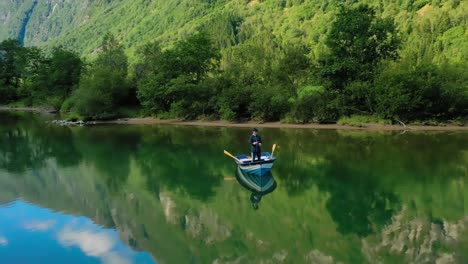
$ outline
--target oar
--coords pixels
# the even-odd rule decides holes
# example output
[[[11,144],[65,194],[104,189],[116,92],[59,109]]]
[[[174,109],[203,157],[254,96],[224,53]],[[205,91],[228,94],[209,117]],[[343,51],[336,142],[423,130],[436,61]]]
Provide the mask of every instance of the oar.
[[[276,148],[276,144],[273,144],[272,151],[270,157],[271,159],[273,156],[273,154]]]
[[[224,154],[225,154],[230,157],[234,159],[240,163],[244,163],[243,162],[234,156],[230,153],[228,151],[224,150]]]

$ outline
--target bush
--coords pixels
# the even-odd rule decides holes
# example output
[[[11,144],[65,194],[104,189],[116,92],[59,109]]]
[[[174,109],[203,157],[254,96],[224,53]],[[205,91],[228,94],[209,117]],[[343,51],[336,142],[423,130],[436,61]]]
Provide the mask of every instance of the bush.
[[[324,87],[318,86],[307,86],[309,87],[304,87],[299,90],[297,99],[294,102],[294,116],[303,123],[306,123],[311,121],[324,123],[325,122],[331,122],[335,121],[338,117],[339,100],[337,96],[333,92],[325,91]]]
[[[387,119],[383,119],[376,116],[364,115],[351,115],[353,116],[349,116],[341,117],[337,122],[338,125],[345,125],[363,127],[366,125],[370,124],[391,125],[392,121]]]
[[[60,107],[60,112],[64,113],[69,112],[71,111],[74,105],[74,97],[72,96],[68,98],[62,103],[61,109]]]

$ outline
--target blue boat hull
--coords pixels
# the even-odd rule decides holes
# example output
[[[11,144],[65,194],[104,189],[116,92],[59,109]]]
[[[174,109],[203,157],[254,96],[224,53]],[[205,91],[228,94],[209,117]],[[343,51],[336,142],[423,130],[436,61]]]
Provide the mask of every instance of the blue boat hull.
[[[252,162],[250,158],[245,155],[240,155],[236,158],[242,162],[237,162],[239,168],[244,174],[248,174],[253,175],[259,177],[263,176],[270,172],[276,158],[271,156],[269,152],[264,152],[263,154],[262,152],[261,160]]]

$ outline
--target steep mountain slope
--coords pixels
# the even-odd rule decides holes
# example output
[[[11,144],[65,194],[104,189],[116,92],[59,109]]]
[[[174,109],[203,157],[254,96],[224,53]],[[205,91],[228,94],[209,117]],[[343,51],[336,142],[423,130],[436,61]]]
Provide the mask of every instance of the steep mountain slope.
[[[20,0],[16,1],[0,0],[0,39],[13,38],[18,38],[22,22],[25,17],[24,12],[28,9],[30,9],[32,5],[32,1]]]
[[[102,35],[109,31],[115,34],[125,46],[131,55],[137,46],[151,41],[158,40],[163,42],[163,46],[168,46],[176,40],[187,36],[198,30],[206,30],[212,33],[219,48],[224,49],[240,43],[254,43],[269,49],[299,43],[311,47],[311,56],[318,55],[324,50],[323,38],[343,1],[327,0],[316,1],[306,0],[256,0],[252,1],[238,0],[177,0],[163,1],[141,0],[91,0],[77,1],[55,0],[22,0],[18,1],[0,0],[0,40],[8,38],[21,38],[27,46],[42,45],[48,46],[61,45],[78,51],[86,56],[93,53],[99,47]],[[365,0],[358,3],[366,3],[374,7],[379,14],[385,17],[389,16],[395,19],[406,42],[404,47],[427,45],[421,42],[421,31],[431,35],[432,42],[440,41],[437,50],[447,50],[447,54],[443,59],[451,58],[466,59],[468,8],[466,1],[446,0],[421,1],[402,0],[394,2],[382,0]],[[352,1],[347,1],[349,5],[357,5]]]
[[[63,45],[70,48],[82,51],[86,54],[90,53],[99,46],[101,40],[100,36],[109,30],[120,38],[128,48],[156,38],[167,40],[174,40],[189,34],[202,27],[203,22],[215,14],[218,7],[222,7],[224,3],[219,4],[208,1],[150,1],[146,0],[130,1],[95,1],[91,0],[83,1],[48,0],[50,1],[38,0],[29,20],[27,18],[27,13],[33,5],[34,1],[19,1],[15,3],[1,0],[0,4],[3,8],[0,12],[1,21],[3,25],[0,39],[13,38],[21,38],[21,23],[26,22],[24,41],[27,46],[45,45]]]

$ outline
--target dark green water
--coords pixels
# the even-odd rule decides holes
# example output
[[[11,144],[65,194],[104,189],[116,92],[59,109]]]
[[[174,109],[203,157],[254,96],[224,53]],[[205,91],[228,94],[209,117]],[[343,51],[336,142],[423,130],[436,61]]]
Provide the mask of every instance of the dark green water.
[[[468,263],[468,132],[407,132],[403,134],[391,132],[323,131],[292,129],[264,129],[260,130],[265,146],[277,143],[277,160],[272,172],[278,187],[271,193],[263,196],[257,211],[250,204],[250,193],[235,180],[235,163],[223,154],[223,148],[237,155],[248,152],[249,129],[160,126],[128,126],[60,127],[46,124],[43,117],[26,113],[0,112],[0,263],[324,263],[436,263]]]

